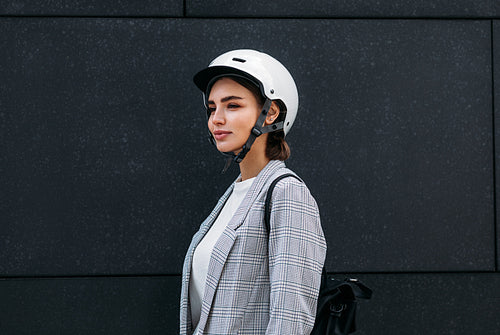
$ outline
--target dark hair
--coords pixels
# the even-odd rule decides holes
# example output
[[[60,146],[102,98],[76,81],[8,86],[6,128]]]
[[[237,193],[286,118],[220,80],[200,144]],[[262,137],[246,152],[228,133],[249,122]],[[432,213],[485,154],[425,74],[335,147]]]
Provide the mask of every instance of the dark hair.
[[[266,156],[271,160],[279,160],[284,161],[290,157],[290,149],[285,139],[285,135],[283,129],[278,131],[270,132],[268,135],[266,146]],[[256,99],[259,107],[263,106],[266,99],[257,85],[250,80],[239,76],[228,76],[233,80],[247,89],[252,92]],[[278,100],[277,102],[280,112],[278,118],[273,122],[276,123],[285,120],[286,110]]]

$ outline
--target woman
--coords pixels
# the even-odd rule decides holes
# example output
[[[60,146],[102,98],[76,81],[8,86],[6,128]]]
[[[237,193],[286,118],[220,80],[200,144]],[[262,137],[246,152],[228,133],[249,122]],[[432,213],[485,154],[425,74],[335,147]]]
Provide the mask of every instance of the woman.
[[[316,203],[304,183],[294,178],[284,178],[277,183],[272,195],[269,233],[264,222],[264,202],[269,186],[278,176],[291,172],[284,164],[290,153],[284,137],[293,124],[298,106],[298,93],[293,79],[285,67],[269,55],[252,50],[234,50],[217,57],[208,67],[195,75],[194,82],[203,93],[208,115],[208,128],[216,148],[228,157],[228,162],[239,163],[240,175],[220,199],[217,205],[194,236],[186,256],[183,270],[180,315],[180,334],[309,334],[313,327],[322,270],[326,252],[326,246]]]

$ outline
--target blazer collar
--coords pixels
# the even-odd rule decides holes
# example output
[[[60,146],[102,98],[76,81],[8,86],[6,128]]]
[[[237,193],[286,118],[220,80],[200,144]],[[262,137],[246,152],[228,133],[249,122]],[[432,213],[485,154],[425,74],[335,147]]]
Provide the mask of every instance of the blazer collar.
[[[276,160],[272,160],[263,168],[257,176],[239,207],[236,211],[233,217],[229,223],[228,222],[228,227],[235,230],[243,223],[251,207],[256,201],[264,189],[269,184],[271,177],[275,175],[278,170],[285,168],[285,165],[283,161]]]
[[[280,170],[286,168],[284,161],[275,160],[271,160],[259,173],[256,178],[239,207],[236,211],[228,226],[235,230],[242,224],[250,208],[264,188],[266,186],[270,183],[270,179]],[[233,191],[235,183],[242,178],[240,174],[229,187],[224,194],[219,200],[217,204],[211,213],[202,224],[194,246],[195,247],[208,231],[217,218],[225,203]]]
[[[269,162],[263,170],[258,175],[249,190],[219,239],[213,249],[208,271],[206,284],[199,324],[200,329],[203,333],[210,312],[214,297],[226,260],[234,244],[237,235],[236,231],[243,223],[251,207],[257,200],[259,196],[275,174],[280,170],[285,168],[285,164],[281,161],[274,160]],[[221,199],[207,221],[202,233],[197,242],[199,242],[210,226],[213,224],[234,186],[234,182]]]

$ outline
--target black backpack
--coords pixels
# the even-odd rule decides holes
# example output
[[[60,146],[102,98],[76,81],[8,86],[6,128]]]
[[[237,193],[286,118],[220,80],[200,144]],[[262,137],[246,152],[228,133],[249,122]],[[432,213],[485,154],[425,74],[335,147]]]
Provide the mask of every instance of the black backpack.
[[[322,271],[322,278],[319,293],[317,310],[315,322],[311,335],[346,335],[352,333],[356,330],[355,321],[357,299],[370,299],[373,291],[356,279],[350,279],[338,280],[328,275],[325,266]],[[270,231],[270,204],[273,190],[277,182],[282,179],[288,177],[293,177],[300,180],[296,175],[289,173],[277,177],[271,184],[268,190],[265,202],[265,215],[264,220],[269,234]]]

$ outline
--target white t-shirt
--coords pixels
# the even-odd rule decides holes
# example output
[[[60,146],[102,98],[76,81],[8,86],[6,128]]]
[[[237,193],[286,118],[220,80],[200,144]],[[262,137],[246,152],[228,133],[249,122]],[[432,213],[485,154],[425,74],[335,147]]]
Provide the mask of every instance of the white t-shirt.
[[[239,182],[236,182],[233,190],[216,220],[203,238],[199,243],[194,252],[193,257],[189,293],[193,326],[197,327],[201,313],[201,305],[204,292],[209,262],[214,246],[244,198],[256,177]]]

